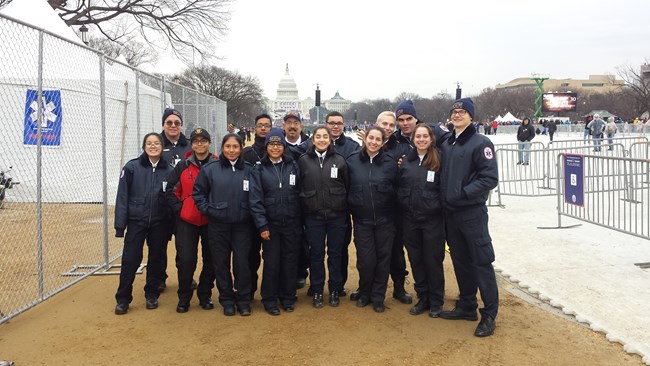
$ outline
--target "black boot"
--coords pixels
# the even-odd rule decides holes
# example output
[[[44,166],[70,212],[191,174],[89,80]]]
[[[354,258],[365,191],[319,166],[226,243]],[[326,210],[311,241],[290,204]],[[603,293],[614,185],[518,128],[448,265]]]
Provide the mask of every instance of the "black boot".
[[[412,302],[412,296],[407,293],[404,287],[405,279],[405,277],[401,277],[398,279],[394,279],[394,283],[393,298],[397,299],[400,302],[404,304],[411,304]]]

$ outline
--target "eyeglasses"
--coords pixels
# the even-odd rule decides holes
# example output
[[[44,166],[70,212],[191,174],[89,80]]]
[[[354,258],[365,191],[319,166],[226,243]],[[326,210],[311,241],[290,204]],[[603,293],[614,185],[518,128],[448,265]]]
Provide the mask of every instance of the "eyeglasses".
[[[177,126],[177,127],[182,125],[182,122],[178,121],[166,121],[165,124],[167,126]]]
[[[210,141],[206,139],[194,139],[196,140],[192,140],[192,144],[198,144],[196,145],[204,144],[208,144]]]
[[[263,128],[268,129],[272,128],[272,125],[270,124],[258,124],[254,127],[259,128]]]
[[[465,116],[467,113],[467,111],[463,109],[458,109],[460,110],[456,110],[452,111],[450,115],[453,116],[455,114],[459,115],[460,116]]]
[[[279,148],[285,146],[281,143],[277,143],[277,142],[275,143],[270,143],[266,146],[268,147],[275,148]]]
[[[331,126],[335,126],[339,127],[344,125],[344,123],[342,122],[327,122],[327,124]]]
[[[149,142],[145,143],[145,146],[148,147],[156,147],[161,146],[161,143],[159,142]]]

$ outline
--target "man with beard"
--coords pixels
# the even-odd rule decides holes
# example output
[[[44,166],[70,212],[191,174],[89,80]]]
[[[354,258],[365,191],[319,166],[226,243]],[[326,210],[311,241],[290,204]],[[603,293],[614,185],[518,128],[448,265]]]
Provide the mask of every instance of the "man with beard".
[[[255,119],[255,126],[254,131],[255,133],[253,145],[244,148],[242,154],[242,158],[247,162],[253,165],[259,164],[266,153],[266,147],[265,143],[266,137],[272,127],[272,118],[267,114],[260,114]],[[249,258],[249,265],[251,273],[251,280],[252,284],[251,295],[252,300],[257,289],[258,276],[258,272],[261,262],[261,240],[259,236],[259,230],[252,224],[250,236],[252,240]]]

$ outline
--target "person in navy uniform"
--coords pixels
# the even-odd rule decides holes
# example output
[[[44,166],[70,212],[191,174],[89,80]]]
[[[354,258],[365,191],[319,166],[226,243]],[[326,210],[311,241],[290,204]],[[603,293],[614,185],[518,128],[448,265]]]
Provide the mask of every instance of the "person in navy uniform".
[[[455,320],[477,320],[477,291],[479,289],[484,306],[480,311],[481,320],[475,331],[476,336],[483,337],[492,335],[495,329],[499,298],[495,274],[492,262],[496,259],[488,227],[488,214],[486,204],[490,191],[498,185],[498,169],[493,144],[487,137],[477,134],[474,128],[469,127],[474,116],[474,106],[471,98],[463,98],[455,101],[450,111],[450,117],[454,127],[454,131],[447,141],[442,144],[442,164],[440,190],[447,233],[447,238],[460,294],[453,310],[440,312],[440,318]]]
[[[163,113],[162,120],[162,126],[163,130],[160,135],[162,136],[163,142],[162,158],[173,168],[184,159],[186,154],[192,150],[188,140],[182,131],[183,125],[183,121],[182,116],[179,111],[172,108],[166,108]],[[163,274],[160,283],[160,293],[166,289],[166,280],[168,276],[166,272],[168,260],[167,257],[167,243],[165,243],[164,253],[162,260]],[[175,228],[176,220],[172,224],[172,233],[175,232]],[[196,284],[192,279],[194,289]]]
[[[441,158],[436,146],[436,140],[433,130],[427,125],[423,123],[418,123],[413,132],[412,139],[414,147],[403,159],[400,169],[400,177],[398,195],[403,231],[403,238],[408,254],[415,283],[414,287],[419,300],[410,310],[410,314],[418,315],[428,311],[430,317],[439,317],[444,301],[444,288],[445,284],[443,263],[445,255],[445,234],[440,193],[440,170]]]
[[[316,308],[323,308],[323,294],[325,279],[325,271],[324,264],[326,246],[328,256],[327,263],[329,275],[328,287],[329,291],[329,304],[334,307],[339,306],[342,286],[342,253],[345,249],[344,244],[347,216],[349,216],[346,200],[349,186],[349,178],[347,165],[344,157],[335,151],[332,145],[330,133],[328,127],[320,126],[315,129],[312,138],[312,145],[307,152],[298,159],[301,185],[300,190],[301,205],[305,226],[305,234],[310,250],[310,287],[307,294],[313,294],[312,305]]]
[[[352,215],[354,226],[354,240],[357,256],[357,268],[359,272],[359,285],[357,307],[364,307],[371,302],[375,312],[382,313],[385,309],[384,303],[389,273],[392,247],[395,233],[394,216],[395,201],[398,178],[398,167],[396,161],[384,151],[383,147],[387,138],[382,128],[374,126],[366,132],[361,150],[352,154],[347,160],[350,178],[350,188],[348,194],[348,205]]]
[[[329,129],[333,147],[335,151],[346,159],[353,153],[360,149],[360,145],[356,141],[345,135],[344,118],[341,113],[334,111],[327,114],[325,118],[325,125]],[[349,252],[348,249],[352,236],[352,225],[349,213],[346,219],[346,228],[343,245],[342,253],[341,272],[342,278],[341,287],[337,292],[340,296],[344,297],[348,294],[345,289],[345,285],[347,281],[348,275]]]
[[[176,263],[178,275],[178,304],[176,310],[179,314],[188,312],[192,295],[192,279],[197,266],[199,238],[201,240],[202,266],[197,287],[197,294],[201,308],[208,310],[215,308],[211,299],[211,294],[215,278],[213,265],[208,244],[208,217],[201,214],[197,208],[192,195],[195,180],[203,166],[217,159],[217,157],[209,152],[211,137],[207,130],[200,128],[195,128],[190,135],[192,150],[186,153],[185,159],[178,163],[167,178],[167,184],[165,195],[169,204],[172,208],[176,219]]]
[[[302,132],[303,126],[301,116],[298,114],[290,112],[283,117],[283,128],[285,135],[286,148],[296,162],[302,153],[305,153],[310,142],[309,137]],[[297,271],[296,288],[300,289],[304,287],[309,273],[308,270],[309,266],[308,249],[306,241],[303,236],[302,243],[299,252]]]
[[[218,159],[203,166],[195,182],[192,195],[201,214],[209,216],[208,235],[210,251],[213,262],[219,296],[219,302],[223,307],[224,316],[235,316],[235,309],[243,316],[251,315],[251,291],[252,287],[250,269],[248,259],[251,244],[250,229],[253,224],[249,206],[250,175],[252,166],[244,161],[241,155],[244,144],[243,139],[237,134],[231,133],[224,136],[222,143],[222,152]],[[231,260],[234,274],[234,288],[231,272]]]
[[[302,245],[302,234],[301,213],[299,197],[300,177],[298,165],[289,153],[285,154],[286,143],[282,129],[274,128],[266,135],[266,156],[254,168],[251,175],[251,187],[249,198],[252,215],[262,241],[264,263],[261,287],[262,303],[268,314],[275,316],[279,314],[278,301],[286,312],[293,312],[296,300],[296,281],[299,252]]]
[[[242,159],[252,165],[259,165],[266,152],[265,140],[267,135],[273,126],[271,117],[267,114],[261,114],[255,117],[254,139],[254,143],[250,146],[245,147],[242,153]],[[250,230],[251,232],[250,237],[252,241],[249,256],[249,266],[251,273],[252,288],[251,291],[251,301],[257,289],[258,277],[258,271],[262,260],[260,253],[262,244],[256,227],[252,224]]]
[[[116,199],[114,225],[117,237],[125,237],[123,250],[119,284],[115,297],[117,302],[114,314],[121,315],[126,314],[133,299],[132,292],[136,273],[143,257],[143,247],[146,240],[148,249],[146,284],[144,289],[147,309],[154,309],[158,307],[159,288],[164,272],[162,257],[170,234],[171,212],[166,204],[163,192],[166,184],[165,178],[172,169],[162,156],[163,140],[159,134],[152,132],[144,136],[142,147],[144,151],[138,158],[128,161],[121,171]]]

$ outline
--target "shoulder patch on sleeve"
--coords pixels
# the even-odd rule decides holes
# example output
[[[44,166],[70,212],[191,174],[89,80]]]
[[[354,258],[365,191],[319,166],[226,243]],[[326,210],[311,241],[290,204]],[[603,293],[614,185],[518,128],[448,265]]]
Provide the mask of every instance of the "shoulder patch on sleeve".
[[[484,148],[483,152],[486,159],[491,160],[494,158],[494,153],[492,149],[489,146]]]

